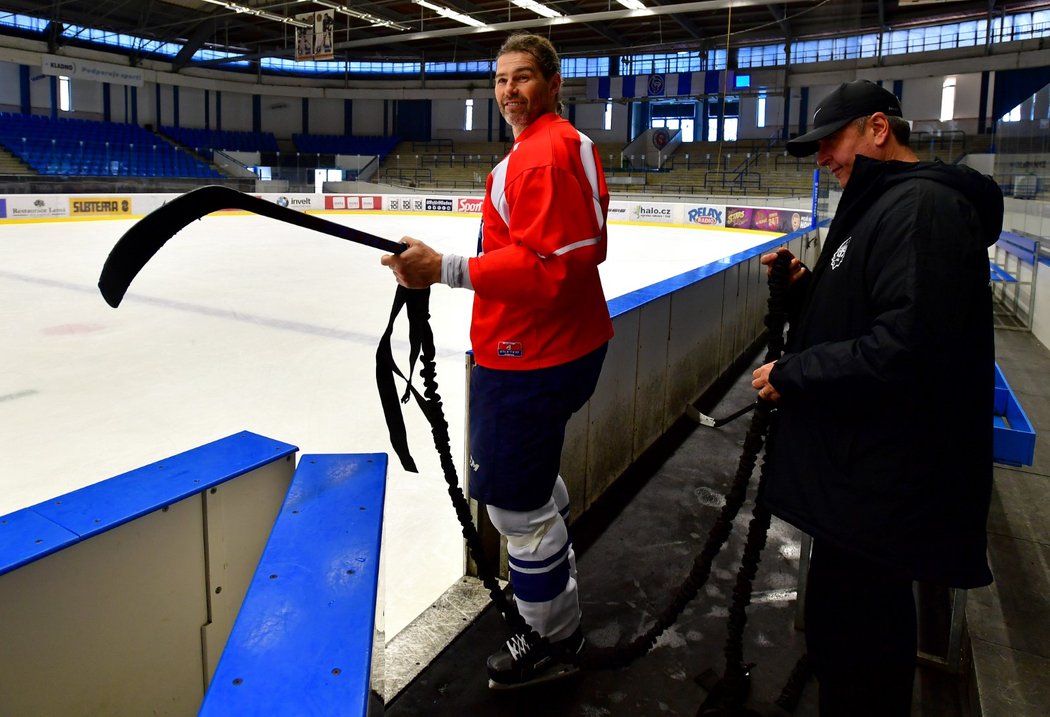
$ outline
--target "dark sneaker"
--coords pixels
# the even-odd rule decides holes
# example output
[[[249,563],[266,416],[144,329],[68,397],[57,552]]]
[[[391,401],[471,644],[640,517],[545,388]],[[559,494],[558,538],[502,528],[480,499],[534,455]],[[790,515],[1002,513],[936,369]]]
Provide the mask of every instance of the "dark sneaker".
[[[511,689],[558,679],[577,672],[579,668],[579,658],[585,643],[581,628],[577,629],[571,636],[563,640],[549,643],[545,645],[532,643],[527,635],[516,634],[486,660],[490,689]]]

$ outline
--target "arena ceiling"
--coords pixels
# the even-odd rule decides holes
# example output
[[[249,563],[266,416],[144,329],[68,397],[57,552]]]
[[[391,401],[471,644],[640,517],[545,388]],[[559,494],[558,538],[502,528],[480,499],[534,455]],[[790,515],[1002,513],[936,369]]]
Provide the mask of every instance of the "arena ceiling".
[[[189,60],[198,48],[233,51],[237,59],[295,56],[295,16],[334,8],[334,60],[379,60],[467,61],[491,59],[502,41],[513,30],[527,30],[548,36],[563,55],[579,57],[644,52],[672,52],[766,43],[908,27],[912,25],[980,18],[1050,5],[1046,2],[982,0],[784,0],[777,2],[754,0],[634,0],[642,9],[630,9],[622,4],[631,0],[538,0],[538,5],[555,10],[560,16],[548,19],[518,5],[531,0],[357,0],[348,3],[323,0],[0,0],[0,9],[53,21],[39,36],[49,42],[51,52],[78,41],[61,36],[58,23],[92,27],[149,39],[183,44],[188,48],[172,63],[175,69],[199,63]],[[479,27],[438,13],[450,10],[472,19]],[[207,64],[220,67],[226,61],[214,60]]]

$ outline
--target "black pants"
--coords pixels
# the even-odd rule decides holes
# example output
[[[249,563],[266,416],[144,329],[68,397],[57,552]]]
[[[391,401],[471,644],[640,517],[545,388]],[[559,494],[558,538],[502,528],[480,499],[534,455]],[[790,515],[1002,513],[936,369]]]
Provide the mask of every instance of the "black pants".
[[[807,649],[819,684],[820,717],[909,717],[917,646],[915,605],[911,578],[822,541],[815,541],[808,577],[805,612]]]

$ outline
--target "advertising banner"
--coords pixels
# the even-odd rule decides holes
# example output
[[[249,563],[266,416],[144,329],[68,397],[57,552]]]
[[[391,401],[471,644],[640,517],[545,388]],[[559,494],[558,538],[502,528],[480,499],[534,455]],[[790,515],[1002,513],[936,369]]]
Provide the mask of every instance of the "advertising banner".
[[[67,198],[63,196],[34,196],[28,195],[24,197],[16,197],[8,196],[7,201],[7,219],[43,219],[69,217],[69,207]]]
[[[139,68],[118,65],[56,55],[45,54],[42,58],[41,72],[46,75],[68,77],[72,79],[84,79],[115,84],[142,87],[144,83],[144,71]]]
[[[383,206],[382,196],[376,195],[324,195],[325,210],[349,210],[353,211],[368,210],[381,210]]]
[[[130,197],[122,197],[110,196],[108,197],[77,197],[69,199],[69,215],[73,217],[108,216],[130,216],[132,212],[132,202]]]
[[[427,197],[425,200],[424,207],[426,212],[430,212],[453,213],[454,201],[452,198],[435,198]]]
[[[460,213],[474,213],[479,214],[482,212],[483,198],[479,197],[459,197],[457,201],[456,211]]]
[[[684,210],[686,223],[702,226],[716,227],[717,226],[725,226],[725,213],[726,209],[724,206],[702,205],[693,206],[691,207],[687,205]]]
[[[283,207],[287,207],[303,211],[322,208],[314,200],[315,195],[309,194],[302,194],[298,195],[259,195],[262,198],[275,203]]]
[[[610,204],[607,217],[607,221],[612,222],[616,221],[625,222],[630,220],[630,213],[631,207],[629,204],[619,201],[612,201]]]
[[[424,201],[422,197],[417,195],[401,195],[401,196],[386,197],[387,208],[391,211],[414,211],[421,212],[424,208]]]
[[[781,233],[790,233],[810,224],[811,218],[810,213],[803,210],[775,208],[737,207],[730,206],[726,208],[725,223],[726,227]]]
[[[633,221],[659,223],[674,223],[674,207],[671,205],[647,204],[643,204],[635,206],[630,219]]]

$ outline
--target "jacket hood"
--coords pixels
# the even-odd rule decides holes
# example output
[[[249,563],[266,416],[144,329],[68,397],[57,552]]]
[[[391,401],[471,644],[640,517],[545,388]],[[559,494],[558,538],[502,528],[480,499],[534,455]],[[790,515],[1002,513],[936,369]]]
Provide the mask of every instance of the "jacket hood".
[[[939,160],[914,162],[880,161],[858,154],[850,178],[844,191],[836,217],[841,213],[848,226],[867,209],[875,198],[896,184],[913,179],[919,178],[937,182],[959,192],[974,206],[981,221],[980,235],[987,247],[997,242],[1001,232],[1004,208],[1002,190],[992,178],[966,166],[958,165],[946,165]]]

